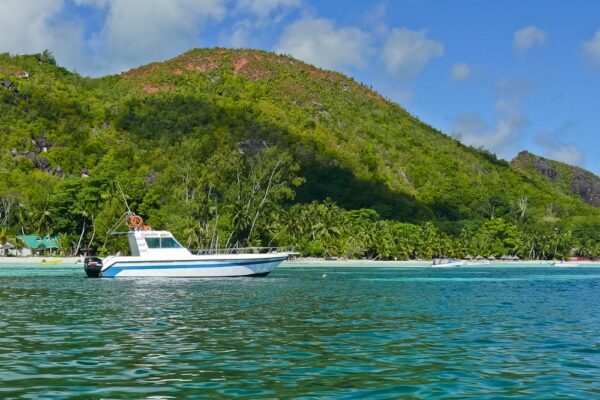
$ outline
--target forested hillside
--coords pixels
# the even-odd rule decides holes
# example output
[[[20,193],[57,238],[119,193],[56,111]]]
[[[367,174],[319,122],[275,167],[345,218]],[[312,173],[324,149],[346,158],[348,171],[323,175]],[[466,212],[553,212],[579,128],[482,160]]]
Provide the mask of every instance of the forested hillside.
[[[193,248],[240,245],[295,245],[303,254],[390,258],[515,254],[524,257],[560,257],[574,253],[596,255],[600,236],[599,211],[553,183],[527,173],[485,151],[470,148],[428,126],[377,93],[341,74],[316,68],[291,58],[254,50],[196,49],[166,62],[147,65],[120,75],[95,79],[83,78],[56,65],[49,53],[27,56],[0,55],[0,220],[7,237],[19,233],[60,234],[64,249],[92,246],[104,253],[122,248],[124,243],[105,234],[125,208],[115,186],[118,181],[133,208],[152,226],[172,230],[181,241]]]

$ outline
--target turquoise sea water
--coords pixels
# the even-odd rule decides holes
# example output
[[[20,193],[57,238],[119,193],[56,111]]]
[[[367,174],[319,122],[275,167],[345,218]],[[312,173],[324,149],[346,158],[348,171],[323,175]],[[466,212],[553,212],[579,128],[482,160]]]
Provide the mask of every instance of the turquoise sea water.
[[[266,278],[199,280],[164,279],[110,280],[84,278],[79,266],[0,266],[0,398],[150,398],[154,399],[243,397],[250,398],[369,398],[382,399],[402,397],[425,398],[600,398],[600,268],[494,267],[443,269],[419,268],[352,268],[282,267]]]

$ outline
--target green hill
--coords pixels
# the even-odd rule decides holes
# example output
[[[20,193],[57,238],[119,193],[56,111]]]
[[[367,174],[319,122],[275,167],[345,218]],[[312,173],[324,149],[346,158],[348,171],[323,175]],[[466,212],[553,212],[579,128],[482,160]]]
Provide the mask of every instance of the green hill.
[[[105,230],[121,209],[114,182],[120,182],[133,206],[152,224],[170,228],[199,246],[231,244],[249,239],[249,244],[289,243],[296,236],[284,230],[285,221],[295,221],[291,213],[311,208],[291,205],[317,202],[330,210],[374,209],[375,217],[422,225],[428,221],[454,237],[464,228],[475,229],[494,217],[523,228],[551,225],[570,229],[581,220],[597,218],[600,211],[571,196],[563,187],[514,168],[488,152],[467,147],[422,122],[371,89],[339,73],[321,70],[289,57],[256,50],[195,49],[166,62],[150,64],[116,76],[95,79],[83,78],[39,56],[0,56],[0,196],[3,200],[0,222],[13,230],[63,233],[97,246],[106,244]],[[270,221],[280,221],[278,226],[270,226]],[[331,236],[344,236],[330,231]]]
[[[541,178],[566,195],[576,196],[586,203],[595,207],[600,207],[600,177],[599,177],[587,170],[564,163],[540,157],[526,151],[522,151],[511,162],[512,167],[532,179],[537,179]]]
[[[600,207],[600,178],[591,172],[579,167],[541,157],[526,151],[522,151],[511,162],[511,167],[540,185],[549,185],[566,196],[576,199],[596,208]],[[600,221],[596,218],[588,218],[574,215],[563,225],[572,230],[577,237],[591,239],[597,242],[600,238],[599,230]]]

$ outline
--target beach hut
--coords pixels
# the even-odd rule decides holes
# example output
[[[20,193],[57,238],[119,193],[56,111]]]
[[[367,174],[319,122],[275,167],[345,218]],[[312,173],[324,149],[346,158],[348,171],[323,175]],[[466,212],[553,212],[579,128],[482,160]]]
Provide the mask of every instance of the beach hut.
[[[482,260],[485,258],[480,255],[479,255],[474,258],[477,260]]]
[[[52,237],[48,236],[42,237],[35,235],[23,235],[17,237],[24,243],[24,247],[30,250],[32,254],[37,255],[51,255],[55,254],[59,247],[59,237]]]
[[[486,258],[491,261],[496,260],[496,257],[492,255],[491,255],[488,257]]]
[[[504,255],[499,258],[504,261],[508,261],[512,259],[511,256],[507,255]]]
[[[0,244],[0,255],[5,256],[12,250],[14,249],[14,246],[12,244],[8,243],[3,243],[5,244]]]
[[[468,254],[469,255],[467,255],[463,258],[467,260],[472,260],[474,257]]]

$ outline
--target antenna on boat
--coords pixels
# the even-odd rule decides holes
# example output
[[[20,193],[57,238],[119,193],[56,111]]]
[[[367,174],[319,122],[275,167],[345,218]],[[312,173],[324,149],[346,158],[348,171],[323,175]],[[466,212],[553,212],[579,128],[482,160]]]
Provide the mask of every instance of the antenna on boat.
[[[120,192],[124,202],[127,208],[128,212],[128,213],[132,213],[125,196],[123,190],[117,180],[116,182],[117,188],[118,188]]]
[[[135,216],[135,213],[132,212],[129,206],[124,193],[118,181],[115,181],[117,187],[119,191],[126,206],[127,210],[121,217],[107,232],[108,235],[123,234],[128,232],[118,232],[117,230],[121,224],[126,223],[130,217]]]

